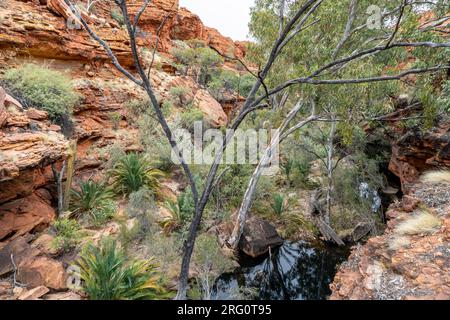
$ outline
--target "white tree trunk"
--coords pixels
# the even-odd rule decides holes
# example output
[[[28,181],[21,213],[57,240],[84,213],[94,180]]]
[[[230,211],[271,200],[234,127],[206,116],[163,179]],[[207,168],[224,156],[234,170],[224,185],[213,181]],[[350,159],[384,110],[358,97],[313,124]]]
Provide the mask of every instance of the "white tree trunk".
[[[327,208],[324,219],[326,224],[330,225],[330,221],[332,202],[333,178],[334,165],[333,161],[334,151],[334,146],[333,142],[335,134],[336,128],[336,122],[335,115],[333,115],[332,118],[330,134],[328,139],[327,166],[327,181],[328,179],[326,200]]]

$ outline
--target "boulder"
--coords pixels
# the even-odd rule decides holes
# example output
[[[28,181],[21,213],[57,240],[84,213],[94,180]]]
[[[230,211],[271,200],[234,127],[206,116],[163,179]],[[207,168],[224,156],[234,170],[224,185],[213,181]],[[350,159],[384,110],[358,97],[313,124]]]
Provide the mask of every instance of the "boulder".
[[[431,129],[424,132],[420,128],[408,130],[400,131],[400,138],[392,142],[392,154],[389,166],[389,170],[401,179],[402,186],[402,192],[407,193],[417,180],[421,174],[427,171],[442,167],[446,167],[450,166],[450,120],[439,120],[436,126]]]
[[[209,93],[209,92],[203,89],[199,89],[195,95],[193,104],[196,106],[204,113],[205,117],[212,127],[219,127],[225,125],[227,122],[227,116],[219,102],[216,101]]]
[[[8,113],[5,106],[5,102],[6,94],[3,88],[1,86],[0,89],[0,128],[1,128],[6,124],[8,116]]]
[[[275,248],[279,246],[283,243],[283,239],[279,236],[274,226],[273,226],[268,222],[262,219],[256,217],[252,217],[246,222],[241,239],[239,244],[239,248],[246,254],[254,258],[265,254],[271,249]]]
[[[404,195],[402,199],[401,204],[403,211],[409,212],[413,212],[419,205],[420,204],[420,200],[412,196],[408,195]]]
[[[7,300],[10,295],[12,294],[13,286],[11,281],[1,281],[0,284],[0,300]]]
[[[45,286],[52,289],[59,290],[66,289],[66,274],[62,263],[60,262],[44,256],[40,256],[32,259],[24,259],[18,267],[17,277],[17,281],[24,283],[31,287]]]
[[[13,265],[11,259],[12,254],[16,268],[20,263],[26,259],[32,259],[41,253],[39,250],[30,246],[26,237],[21,236],[11,241],[4,246],[0,251],[0,277],[4,275],[13,271]]]
[[[42,252],[42,253],[50,256],[54,256],[58,255],[61,251],[61,249],[55,247],[53,244],[54,237],[49,234],[45,233],[41,235],[32,243],[32,247],[36,248]]]
[[[359,222],[353,229],[349,229],[343,230],[338,233],[338,236],[346,243],[356,243],[369,234],[373,227],[374,226],[370,223]]]

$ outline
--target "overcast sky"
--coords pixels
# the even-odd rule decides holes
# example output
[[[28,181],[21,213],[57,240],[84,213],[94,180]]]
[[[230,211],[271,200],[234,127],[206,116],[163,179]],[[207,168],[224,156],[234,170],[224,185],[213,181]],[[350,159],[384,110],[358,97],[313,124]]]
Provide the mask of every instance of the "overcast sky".
[[[180,6],[188,8],[192,12],[198,15],[206,26],[212,27],[217,29],[224,35],[230,37],[234,40],[246,40],[248,33],[249,11],[255,0],[180,0]]]

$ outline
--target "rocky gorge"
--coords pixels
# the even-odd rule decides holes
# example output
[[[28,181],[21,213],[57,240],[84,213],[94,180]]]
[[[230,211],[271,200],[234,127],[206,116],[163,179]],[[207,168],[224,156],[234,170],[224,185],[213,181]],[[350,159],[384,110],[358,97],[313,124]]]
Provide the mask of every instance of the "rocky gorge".
[[[67,252],[53,245],[56,234],[52,225],[63,213],[58,210],[58,186],[55,172],[62,172],[73,161],[73,179],[78,182],[84,179],[101,180],[107,176],[114,148],[119,148],[126,153],[143,152],[139,123],[127,104],[143,96],[144,91],[114,68],[105,50],[82,29],[75,15],[63,0],[5,0],[0,2],[0,72],[27,63],[42,65],[65,74],[71,79],[81,102],[74,108],[69,124],[53,121],[48,112],[26,105],[0,84],[0,299],[78,300],[87,298],[86,293],[71,286],[73,261],[77,258],[77,252]],[[331,254],[337,266],[326,266],[335,278],[330,279],[331,299],[450,299],[450,258],[449,237],[450,183],[446,182],[424,181],[422,177],[427,171],[450,167],[450,121],[443,117],[428,131],[406,129],[393,120],[389,125],[391,134],[382,137],[389,150],[387,169],[398,183],[385,213],[386,229],[377,236],[369,236],[369,230],[352,242],[351,254],[343,263]],[[225,127],[244,100],[241,95],[216,97],[191,76],[175,70],[173,49],[187,41],[201,41],[221,55],[244,59],[247,53],[247,44],[222,36],[217,30],[205,26],[197,15],[180,6],[177,0],[154,0],[140,18],[137,38],[144,65],[152,70],[150,76],[153,88],[161,101],[169,100],[173,94],[172,87],[187,88],[180,100],[189,101],[198,108],[210,128]],[[121,65],[136,72],[126,31],[112,15],[113,3],[101,0],[86,17],[99,36],[107,41]],[[269,254],[283,243],[279,230],[285,223],[280,219],[270,224],[265,219],[249,218],[240,246],[241,250],[253,258]],[[118,221],[110,221],[96,228],[84,227],[81,243],[99,243],[103,236],[119,236],[123,228],[131,230],[137,219],[126,215],[127,202],[120,197],[117,207]],[[398,226],[427,209],[439,218],[439,226],[429,232],[399,236]],[[166,198],[175,199],[187,188],[178,171],[162,178],[161,188]],[[222,245],[232,231],[232,224],[228,221],[204,228],[216,233]],[[173,215],[162,200],[154,209],[157,219],[162,220]],[[309,193],[291,196],[300,204],[300,209],[309,212]],[[130,15],[135,18],[141,6],[141,1],[129,0],[128,4]],[[231,72],[241,72],[233,59],[226,59],[221,68]],[[299,231],[302,239],[324,240],[305,227],[305,235]],[[166,270],[170,278],[167,287],[174,289],[177,270]],[[171,109],[170,119],[174,119],[186,110],[177,107]],[[200,272],[198,265],[189,272],[193,278]],[[145,249],[136,246],[137,255],[145,256]],[[302,257],[307,256],[308,250],[302,248]],[[395,112],[407,113],[401,107]]]

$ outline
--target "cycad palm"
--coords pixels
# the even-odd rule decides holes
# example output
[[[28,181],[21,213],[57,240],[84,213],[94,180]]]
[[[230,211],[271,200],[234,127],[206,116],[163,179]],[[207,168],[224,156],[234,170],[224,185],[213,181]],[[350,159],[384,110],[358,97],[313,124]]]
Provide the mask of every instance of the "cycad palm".
[[[151,260],[139,261],[134,261],[127,263],[124,251],[117,246],[115,241],[108,239],[103,241],[100,247],[90,244],[84,249],[78,262],[81,269],[81,277],[84,282],[83,285],[86,292],[91,300],[125,300],[152,299],[163,298],[167,295],[162,287],[158,283],[158,279],[155,266]]]
[[[139,190],[143,187],[153,191],[157,191],[159,184],[159,179],[164,175],[162,171],[155,169],[145,157],[135,153],[131,153],[124,156],[120,159],[111,172],[112,180],[112,187],[119,193],[128,195]]]
[[[72,205],[76,211],[86,212],[99,207],[103,206],[112,196],[111,192],[107,189],[100,183],[89,180],[79,183],[79,190],[72,189]]]

